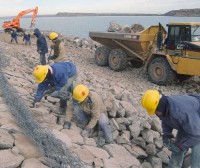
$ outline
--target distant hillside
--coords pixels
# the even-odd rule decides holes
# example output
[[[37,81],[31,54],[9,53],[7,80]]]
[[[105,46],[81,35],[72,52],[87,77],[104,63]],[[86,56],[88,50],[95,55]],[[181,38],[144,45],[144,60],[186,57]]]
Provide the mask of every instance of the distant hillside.
[[[187,9],[173,10],[168,12],[162,15],[167,16],[176,16],[180,17],[178,16],[183,17],[200,17],[200,8],[195,8],[197,9]]]
[[[169,16],[186,17],[200,17],[200,8],[195,8],[197,9],[187,9],[173,10],[163,14],[151,14],[135,13],[76,13],[60,12],[58,13],[54,16],[61,17],[66,17],[83,16]]]
[[[56,16],[61,17],[65,17],[80,16],[157,16],[160,14],[140,14],[134,13],[136,14],[130,13],[70,13],[64,12],[60,12],[55,15]]]

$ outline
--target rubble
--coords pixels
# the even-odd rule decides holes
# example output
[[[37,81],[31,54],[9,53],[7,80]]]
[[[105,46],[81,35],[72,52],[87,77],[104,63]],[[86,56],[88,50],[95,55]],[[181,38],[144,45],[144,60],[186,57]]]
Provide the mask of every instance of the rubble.
[[[70,130],[65,130],[60,126],[56,125],[55,121],[56,115],[54,111],[59,105],[59,100],[52,98],[43,99],[37,106],[31,110],[34,120],[39,122],[43,126],[49,129],[55,137],[63,142],[69,150],[75,152],[87,167],[106,168],[123,168],[137,167],[144,168],[148,167],[159,168],[166,167],[170,156],[170,151],[163,147],[161,135],[161,126],[159,120],[156,116],[152,117],[148,116],[144,109],[140,106],[140,100],[143,93],[148,89],[157,89],[162,90],[163,94],[168,95],[191,92],[196,93],[200,93],[200,81],[199,77],[194,77],[186,81],[168,86],[158,86],[147,81],[146,76],[142,72],[142,68],[136,69],[130,66],[126,71],[119,72],[115,72],[106,67],[100,67],[95,64],[94,55],[94,46],[99,45],[88,39],[75,38],[71,37],[62,37],[65,44],[69,61],[76,64],[78,71],[78,77],[75,84],[85,84],[92,90],[97,91],[102,97],[109,116],[114,140],[112,144],[106,144],[102,138],[97,135],[90,138],[81,137],[81,129],[77,127],[75,122]],[[39,147],[32,143],[31,139],[20,126],[8,107],[0,90],[0,157],[5,159],[0,159],[0,165],[4,167],[38,167],[51,167],[42,159],[43,155],[40,151]],[[2,70],[9,83],[15,88],[18,95],[28,107],[32,101],[34,92],[37,86],[32,75],[33,68],[39,63],[39,56],[36,51],[35,38],[32,38],[32,46],[25,46],[19,38],[19,45],[9,43],[9,34],[0,33],[0,41],[1,55],[4,55],[7,59]],[[80,45],[76,43],[85,44]],[[70,99],[69,103],[72,103]]]

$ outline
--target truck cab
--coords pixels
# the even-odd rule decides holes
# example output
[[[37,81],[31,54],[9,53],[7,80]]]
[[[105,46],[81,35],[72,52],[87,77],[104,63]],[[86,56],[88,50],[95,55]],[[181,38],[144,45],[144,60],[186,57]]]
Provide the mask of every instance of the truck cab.
[[[168,33],[167,37],[164,42],[166,49],[172,50],[176,50],[178,48],[176,47],[182,46],[186,49],[187,48],[194,49],[192,48],[196,49],[200,47],[199,45],[200,41],[200,25],[196,23],[188,22],[190,23],[184,22],[185,23],[180,22],[182,23],[170,23],[166,26],[168,26]]]

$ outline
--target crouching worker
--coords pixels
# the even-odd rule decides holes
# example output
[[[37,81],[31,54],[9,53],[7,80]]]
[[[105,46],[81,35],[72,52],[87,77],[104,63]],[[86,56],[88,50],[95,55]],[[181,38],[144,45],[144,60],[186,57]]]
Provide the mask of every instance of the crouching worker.
[[[94,127],[98,124],[98,126],[102,129],[103,133],[106,143],[108,143],[112,142],[113,138],[112,137],[111,127],[110,127],[106,109],[101,98],[96,92],[90,91],[89,90],[86,86],[82,85],[78,85],[74,88],[73,93],[74,107],[74,113],[77,119],[77,120],[83,127],[82,135],[85,136],[90,136],[92,133]],[[70,128],[71,124],[70,121],[66,121],[64,125],[64,128]]]
[[[53,45],[52,44],[51,48],[53,51],[53,55],[52,55],[48,57],[48,61],[51,60],[53,60],[55,62],[63,62],[67,61],[67,58],[65,49],[64,42],[63,42],[58,38],[58,34],[55,32],[51,32],[49,36],[49,39],[52,41]]]
[[[189,148],[192,148],[191,168],[200,168],[200,160],[199,162],[200,156],[200,95],[194,94],[186,94],[182,95],[166,96],[160,93],[156,90],[149,90],[145,92],[142,98],[142,105],[147,111],[149,115],[155,114],[159,117],[162,122],[163,138],[163,142],[165,146],[169,148],[172,152],[168,167],[169,168],[181,168],[184,160],[184,156]],[[178,130],[176,137],[176,141],[171,141],[172,135],[172,130],[174,129]]]
[[[57,119],[57,124],[62,125],[64,124],[64,121],[66,113],[67,105],[68,91],[72,90],[73,86],[73,82],[77,77],[77,73],[76,68],[74,64],[69,62],[60,62],[58,63],[52,64],[51,66],[47,65],[40,65],[36,66],[33,72],[34,77],[35,75],[35,81],[40,84],[38,84],[38,87],[36,92],[34,96],[34,100],[32,104],[32,108],[33,106],[34,108],[36,103],[41,101],[42,97],[45,96],[49,95],[60,99],[59,115]]]

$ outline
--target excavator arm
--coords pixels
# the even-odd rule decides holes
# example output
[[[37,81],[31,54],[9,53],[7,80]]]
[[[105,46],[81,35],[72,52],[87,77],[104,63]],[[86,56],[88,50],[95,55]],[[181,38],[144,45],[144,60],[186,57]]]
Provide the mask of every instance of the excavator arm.
[[[32,12],[33,12],[31,24],[30,28],[32,28],[34,26],[36,17],[38,12],[38,7],[35,7],[37,8],[25,10],[20,12],[19,13],[12,21],[8,21],[4,22],[3,23],[2,27],[5,28],[15,28],[19,29],[20,27],[20,20],[22,16],[23,18],[23,16]]]

